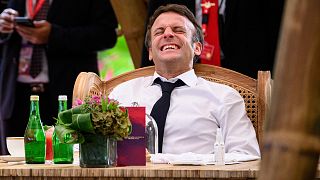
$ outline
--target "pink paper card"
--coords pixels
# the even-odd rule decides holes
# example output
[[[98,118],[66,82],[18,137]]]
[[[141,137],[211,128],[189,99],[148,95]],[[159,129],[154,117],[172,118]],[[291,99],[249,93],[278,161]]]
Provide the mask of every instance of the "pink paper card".
[[[146,164],[146,152],[145,131],[145,107],[127,107],[129,115],[130,120],[132,124],[132,133],[129,135],[130,136],[122,141],[118,141],[117,154],[118,152],[117,166],[145,166]]]

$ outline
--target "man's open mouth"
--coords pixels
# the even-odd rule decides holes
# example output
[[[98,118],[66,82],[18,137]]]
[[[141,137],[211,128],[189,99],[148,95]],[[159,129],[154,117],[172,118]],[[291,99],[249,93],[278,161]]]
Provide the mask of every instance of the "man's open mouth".
[[[181,48],[174,44],[168,44],[170,45],[165,45],[161,47],[161,51],[169,50],[174,49],[172,50],[179,49]]]

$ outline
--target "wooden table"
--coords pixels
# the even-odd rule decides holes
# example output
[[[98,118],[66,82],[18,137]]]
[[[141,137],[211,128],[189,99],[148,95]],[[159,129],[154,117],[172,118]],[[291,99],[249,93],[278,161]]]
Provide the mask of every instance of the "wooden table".
[[[149,163],[145,166],[134,166],[110,168],[81,168],[76,164],[69,165],[65,164],[60,165],[54,164],[30,165],[22,162],[16,163],[0,163],[0,179],[53,179],[113,179],[113,180],[130,179],[173,179],[230,179],[234,178],[239,179],[254,179],[258,177],[258,173],[260,161],[253,161],[249,162],[246,162],[239,164],[220,166],[209,165],[207,166],[176,166],[165,164],[153,164]],[[316,179],[320,179],[319,167]]]

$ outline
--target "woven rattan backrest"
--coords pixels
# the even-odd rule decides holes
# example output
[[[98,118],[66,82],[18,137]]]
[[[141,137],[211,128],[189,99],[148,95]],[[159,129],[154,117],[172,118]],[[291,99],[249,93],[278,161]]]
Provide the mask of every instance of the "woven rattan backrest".
[[[260,146],[261,146],[263,120],[265,119],[265,113],[268,107],[269,98],[270,94],[270,71],[259,71],[257,80],[231,70],[224,68],[208,65],[198,64],[194,67],[197,75],[209,81],[215,82],[227,85],[237,90],[243,98],[245,103],[246,107],[247,114],[251,121],[255,129]],[[92,73],[80,73],[76,81],[74,89],[73,97],[73,101],[78,98],[83,99],[86,95],[91,94],[97,94],[102,93],[107,95],[111,92],[114,87],[123,82],[139,77],[148,76],[153,75],[154,71],[154,66],[134,70],[123,74],[113,78],[107,81],[101,81],[99,77]]]

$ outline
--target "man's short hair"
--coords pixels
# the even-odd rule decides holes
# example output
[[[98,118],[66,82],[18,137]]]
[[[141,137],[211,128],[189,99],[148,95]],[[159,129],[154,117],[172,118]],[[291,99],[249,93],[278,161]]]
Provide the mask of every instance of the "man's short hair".
[[[192,42],[201,42],[199,43],[203,44],[203,35],[201,26],[198,24],[196,19],[192,12],[185,6],[184,5],[172,4],[167,4],[169,5],[161,6],[159,7],[150,18],[149,21],[145,38],[145,42],[144,42],[147,49],[150,48],[151,44],[151,28],[158,16],[166,12],[173,12],[185,17],[190,20],[193,25],[195,28],[195,33],[194,33],[192,38]],[[196,62],[198,60],[199,56],[197,54],[194,58],[194,62]]]

